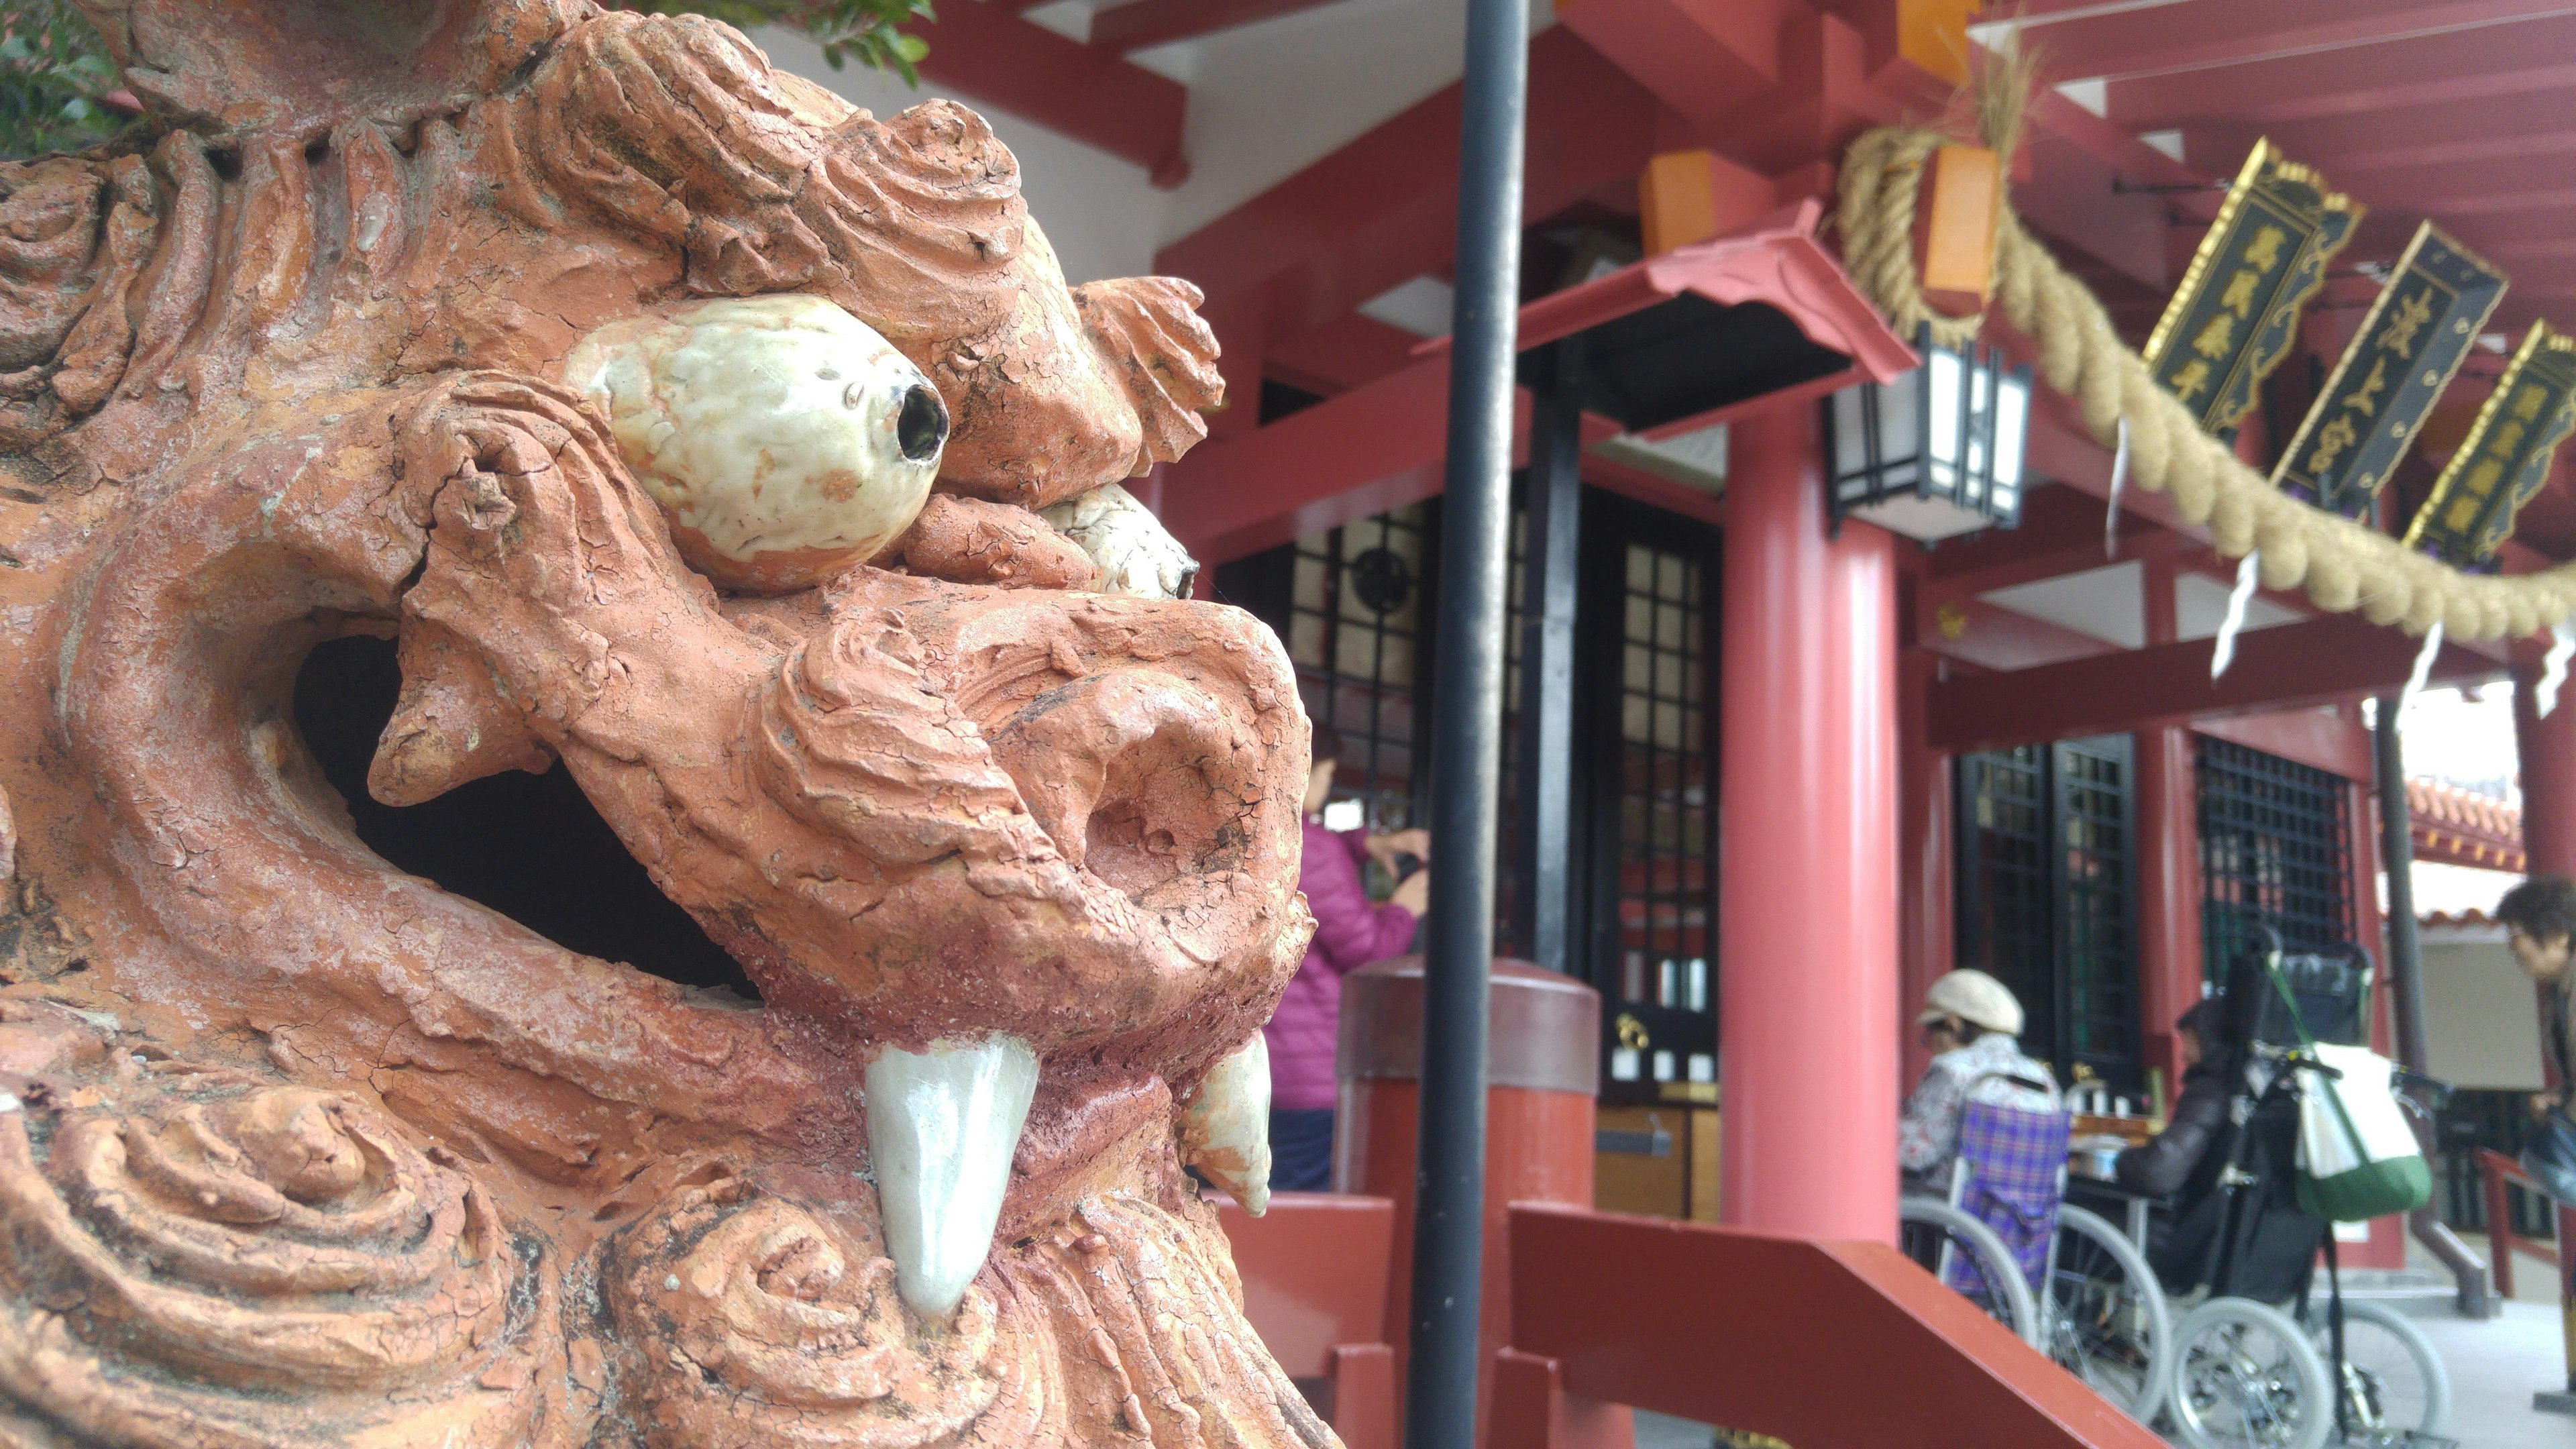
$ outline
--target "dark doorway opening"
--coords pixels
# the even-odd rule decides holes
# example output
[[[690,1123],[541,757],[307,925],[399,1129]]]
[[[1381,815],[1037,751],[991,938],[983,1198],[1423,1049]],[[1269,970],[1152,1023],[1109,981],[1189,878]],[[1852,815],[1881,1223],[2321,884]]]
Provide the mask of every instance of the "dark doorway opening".
[[[687,986],[722,989],[757,1002],[759,992],[737,963],[659,890],[560,764],[540,776],[513,771],[471,782],[423,804],[398,808],[377,803],[367,792],[366,775],[378,739],[398,697],[400,677],[393,641],[357,635],[326,642],[312,650],[295,682],[295,723],[330,784],[346,802],[360,840],[392,865],[499,912],[573,951],[624,963]]]

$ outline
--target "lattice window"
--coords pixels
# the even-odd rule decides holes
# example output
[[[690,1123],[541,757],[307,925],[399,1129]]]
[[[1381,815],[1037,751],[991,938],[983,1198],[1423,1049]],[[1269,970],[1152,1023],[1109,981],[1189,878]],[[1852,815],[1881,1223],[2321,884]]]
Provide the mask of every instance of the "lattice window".
[[[1655,1048],[1642,1062],[1614,1062],[1613,1080],[1706,1085],[1714,1080],[1715,813],[1713,807],[1714,761],[1709,738],[1706,572],[1699,559],[1630,540],[1621,554],[1620,622],[1617,937],[1621,951],[1617,993],[1625,1004],[1649,1008]],[[1633,1065],[1638,1075],[1623,1078],[1619,1066]]]
[[[1958,761],[1957,965],[1988,971],[2012,990],[2025,1009],[2024,1047],[2070,1077],[2078,1065],[2122,1087],[2135,1087],[2139,1073],[2131,818],[2131,751],[2123,736],[1967,755]]]
[[[1335,727],[1346,747],[1334,785],[1334,801],[1358,801],[1369,829],[1389,831],[1417,823],[1416,754],[1423,635],[1429,539],[1424,505],[1413,505],[1302,540],[1295,545],[1286,642],[1311,719]]]
[[[2053,751],[2058,804],[2059,928],[2062,970],[2056,1015],[2063,1028],[2053,1045],[2062,1068],[2086,1064],[2105,1080],[2132,1085],[2138,1063],[2139,1033],[2133,883],[2132,818],[2133,752],[2127,736],[2103,740],[2061,742]]]
[[[2045,748],[2024,745],[2010,750],[1968,755],[1959,759],[1960,835],[1956,965],[1990,973],[2011,990],[2033,1020],[2024,1041],[2033,1054],[2050,1054],[2048,1008],[2054,997],[2054,893],[2050,879],[2051,817]]]
[[[2348,781],[2328,772],[2225,741],[2203,737],[2198,744],[2198,803],[2204,897],[2204,964],[2213,979],[2222,981],[2230,964],[2252,944],[2256,925],[2271,925],[2291,951],[2330,948],[2357,939],[2349,857]]]

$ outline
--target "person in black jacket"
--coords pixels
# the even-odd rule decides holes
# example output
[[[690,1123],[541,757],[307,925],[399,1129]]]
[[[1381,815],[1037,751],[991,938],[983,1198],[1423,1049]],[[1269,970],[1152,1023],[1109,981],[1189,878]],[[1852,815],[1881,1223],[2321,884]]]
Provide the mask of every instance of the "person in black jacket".
[[[2221,1038],[2219,1000],[2210,997],[2195,1004],[2176,1023],[2185,1065],[2181,1087],[2165,1129],[2148,1142],[2121,1152],[2115,1163],[2115,1178],[2123,1189],[2143,1196],[2168,1197],[2183,1189],[2206,1159],[2212,1163],[2208,1175],[2214,1177],[2217,1165],[2208,1150],[2228,1125],[2229,1102],[2239,1074],[2238,1054],[2221,1040],[2213,1053],[2213,1038]]]
[[[2124,1151],[2114,1163],[2118,1185],[2140,1195],[2172,1199],[2173,1211],[2158,1214],[2145,1255],[2168,1293],[2185,1293],[2203,1285],[2214,1263],[2223,1255],[2228,1265],[2224,1291],[2276,1304],[2297,1296],[2303,1289],[2326,1224],[2297,1207],[2293,1166],[2297,1125],[2296,1098],[2258,1094],[2247,1070],[2246,1041],[2252,1022],[2230,1015],[2230,992],[2197,1003],[2177,1021],[2187,1069],[2166,1129],[2150,1142]],[[2251,1134],[2242,1162],[2255,1177],[2233,1217],[2219,1181],[2236,1144],[2235,1104],[2242,1098],[2256,1105],[2241,1129]],[[2233,986],[2258,990],[2242,971]],[[2222,1233],[2233,1239],[2229,1253],[2217,1251]]]

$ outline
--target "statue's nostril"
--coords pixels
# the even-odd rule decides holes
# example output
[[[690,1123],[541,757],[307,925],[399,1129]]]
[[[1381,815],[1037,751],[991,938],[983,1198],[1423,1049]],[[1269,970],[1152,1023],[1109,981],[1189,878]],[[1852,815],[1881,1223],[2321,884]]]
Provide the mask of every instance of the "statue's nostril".
[[[898,445],[904,457],[915,463],[928,463],[936,459],[949,431],[949,418],[939,395],[928,386],[914,385],[905,394],[898,417],[896,428]]]
[[[1261,798],[1260,755],[1245,748],[1220,701],[1176,676],[1133,668],[1091,675],[1045,693],[992,734],[996,759],[1012,775],[1032,813],[1068,861],[1133,897],[1182,877],[1201,875],[1236,855],[1242,842],[1244,802]]]

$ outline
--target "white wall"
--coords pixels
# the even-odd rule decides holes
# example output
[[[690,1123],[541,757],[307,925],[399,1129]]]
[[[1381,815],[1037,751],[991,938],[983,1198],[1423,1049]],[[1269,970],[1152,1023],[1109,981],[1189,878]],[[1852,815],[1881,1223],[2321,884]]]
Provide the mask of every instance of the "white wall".
[[[1186,150],[1193,167],[1190,181],[1172,193],[1164,221],[1163,241],[1183,238],[1453,82],[1463,74],[1464,6],[1455,0],[1342,0],[1332,4],[1137,55],[1135,59],[1191,86]],[[1532,31],[1554,23],[1551,0],[1532,0]]]
[[[2534,989],[2509,956],[2500,928],[2435,929],[2425,931],[2422,954],[2430,1074],[2457,1087],[2539,1089],[2543,1080]]]
[[[1266,22],[1136,54],[1135,62],[1190,87],[1184,148],[1193,168],[1188,182],[1171,191],[1153,189],[1144,169],[1030,122],[987,97],[955,94],[983,115],[1020,161],[1023,189],[1073,282],[1149,273],[1158,247],[1189,235],[1459,78],[1463,69],[1464,7],[1455,0],[1341,0]],[[752,37],[774,64],[814,81],[879,115],[890,115],[942,91],[928,82],[917,92],[894,76],[853,65],[835,72],[803,33],[771,26]],[[1081,35],[1088,19],[1076,4],[1061,4],[1042,16],[1051,28]],[[1552,0],[1530,0],[1533,28],[1553,24]],[[934,48],[940,43],[937,25],[920,30]]]

